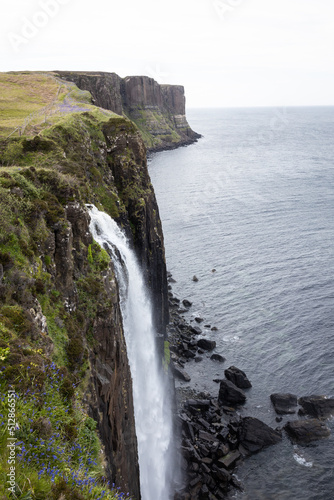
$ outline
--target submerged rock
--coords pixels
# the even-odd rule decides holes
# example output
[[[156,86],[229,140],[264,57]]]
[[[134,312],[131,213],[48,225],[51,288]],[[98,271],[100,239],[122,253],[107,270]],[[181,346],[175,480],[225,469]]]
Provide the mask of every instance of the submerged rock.
[[[202,332],[202,330],[197,326],[193,326],[195,327],[190,326],[189,328],[189,332],[196,335],[200,335]]]
[[[250,417],[246,417],[241,420],[239,427],[238,435],[240,444],[239,450],[245,455],[256,453],[265,447],[278,443],[283,438],[280,432],[271,428],[263,422],[256,418]]]
[[[297,396],[289,393],[275,393],[270,395],[271,400],[275,410],[279,414],[291,414],[296,412],[297,402]]]
[[[330,434],[330,430],[325,423],[316,419],[310,419],[306,420],[292,421],[286,424],[284,428],[291,439],[296,442],[300,444],[306,444],[310,442],[328,437]]]
[[[213,354],[210,358],[211,360],[219,362],[224,362],[225,360],[225,358],[219,354]]]
[[[252,387],[252,385],[248,379],[246,375],[242,370],[235,367],[236,366],[232,366],[230,367],[224,371],[225,375],[226,378],[239,388],[248,388]]]
[[[318,418],[326,418],[334,414],[334,398],[328,398],[325,396],[312,395],[305,397],[299,398],[298,402],[302,407],[306,414]]]
[[[220,384],[219,394],[218,399],[219,403],[223,405],[228,404],[226,405],[232,404],[230,405],[242,404],[246,401],[246,397],[243,391],[236,386],[231,382],[227,380],[223,380]]]

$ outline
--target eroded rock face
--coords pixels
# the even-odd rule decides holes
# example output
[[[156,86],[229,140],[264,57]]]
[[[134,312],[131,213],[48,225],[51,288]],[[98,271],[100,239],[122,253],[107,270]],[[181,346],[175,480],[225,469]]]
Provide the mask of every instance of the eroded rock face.
[[[118,295],[118,290],[111,262],[104,279],[111,307],[99,311],[94,321],[93,334],[96,344],[94,351],[90,355],[92,370],[89,388],[89,398],[90,408],[93,416],[98,422],[99,430],[109,462],[111,477],[118,477],[124,491],[131,491],[135,497],[139,499],[139,471],[134,416],[131,373],[128,362],[126,345],[123,330]]]
[[[145,76],[129,76],[123,79],[114,73],[96,72],[81,72],[59,71],[57,73],[61,78],[75,83],[80,89],[88,91],[92,94],[94,105],[113,111],[118,114],[127,116],[136,123],[147,133],[143,135],[148,150],[155,151],[174,148],[183,145],[189,144],[202,137],[192,130],[187,121],[185,111],[185,100],[184,87],[180,85],[160,85],[152,78]]]
[[[86,318],[82,327],[83,333],[90,327],[94,341],[94,347],[89,349],[89,358],[91,369],[89,385],[86,396],[86,403],[92,416],[98,423],[98,428],[107,460],[107,473],[110,478],[116,478],[123,491],[130,491],[135,498],[140,498],[139,472],[132,392],[132,382],[123,330],[120,308],[118,288],[111,260],[108,268],[101,277],[103,284],[103,300],[98,301],[98,308],[93,319]],[[80,298],[76,293],[76,278],[81,278],[86,275],[89,268],[87,261],[87,248],[93,241],[89,229],[89,214],[78,202],[72,202],[66,208],[66,222],[55,229],[55,253],[56,281],[58,289],[62,291],[70,307],[75,308],[80,305]]]
[[[105,124],[103,131],[106,138],[107,148],[111,151],[109,155],[109,166],[120,196],[125,206],[127,213],[127,218],[123,216],[118,220],[127,231],[129,238],[133,240],[135,250],[145,276],[146,283],[150,291],[153,304],[154,321],[158,332],[165,333],[165,329],[169,319],[168,308],[168,302],[167,275],[162,228],[157,204],[154,192],[147,169],[146,149],[138,132],[132,124],[124,120],[124,124],[119,128],[119,133],[115,130],[112,122]]]
[[[225,405],[236,405],[245,403],[246,397],[243,391],[236,386],[231,382],[227,380],[222,380],[220,384],[219,394],[218,399],[220,404]]]
[[[82,72],[60,71],[57,73],[66,80],[74,82],[80,89],[89,91],[93,98],[93,104],[100,107],[111,110],[120,115],[122,115],[121,83],[122,79],[115,73],[97,72]]]

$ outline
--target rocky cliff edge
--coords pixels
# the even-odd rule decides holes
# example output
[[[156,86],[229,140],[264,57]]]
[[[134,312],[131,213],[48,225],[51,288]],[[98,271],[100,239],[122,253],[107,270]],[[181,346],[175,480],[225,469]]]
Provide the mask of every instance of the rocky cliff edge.
[[[132,384],[120,311],[118,287],[112,263],[107,253],[93,241],[89,231],[89,217],[86,204],[93,204],[113,217],[124,229],[140,260],[154,303],[156,327],[163,333],[168,319],[167,286],[163,239],[158,209],[147,169],[145,145],[136,126],[126,118],[92,105],[90,95],[75,86],[49,75],[32,73],[0,74],[3,102],[6,111],[0,119],[0,231],[0,378],[2,392],[6,394],[10,389],[16,396],[16,463],[14,489],[18,494],[40,499],[75,498],[79,500],[104,496],[109,500],[117,500],[119,490],[140,499],[139,472],[132,395]],[[0,495],[6,495],[7,442],[1,441],[0,473],[3,477]],[[7,414],[7,399],[0,400],[1,414]]]
[[[191,129],[186,119],[184,86],[178,85],[160,85],[152,78],[145,76],[129,76],[123,79],[114,73],[94,72],[79,72],[57,71],[58,75],[63,79],[73,82],[82,90],[89,91],[93,97],[94,103],[98,106],[128,117],[136,124],[149,151],[156,151],[174,148],[192,143],[202,137]]]

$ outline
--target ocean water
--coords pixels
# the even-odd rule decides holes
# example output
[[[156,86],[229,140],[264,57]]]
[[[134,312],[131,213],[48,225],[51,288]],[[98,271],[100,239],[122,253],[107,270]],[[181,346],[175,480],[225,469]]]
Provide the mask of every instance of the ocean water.
[[[190,386],[217,394],[219,387],[212,379],[224,377],[224,370],[232,364],[244,370],[253,384],[241,414],[256,416],[274,428],[296,417],[283,417],[283,423],[277,424],[269,396],[274,392],[291,392],[299,397],[312,394],[334,395],[334,108],[330,107],[276,108],[190,110],[187,115],[192,128],[204,136],[196,144],[175,150],[154,154],[149,160],[149,170],[158,201],[163,227],[168,268],[177,282],[173,285],[173,293],[180,298],[187,298],[194,303],[186,318],[192,322],[195,316],[203,316],[202,335],[217,341],[216,351],[227,359],[221,366],[207,357],[200,363],[188,362],[186,369],[192,378]],[[293,446],[285,435],[282,442],[246,460],[238,469],[237,475],[244,482],[245,492],[236,494],[234,498],[245,500],[329,500],[334,498],[334,437],[315,442],[308,446]],[[217,331],[203,327],[205,323],[218,327]],[[334,433],[334,421],[329,419],[328,424]],[[191,280],[196,274],[198,282]]]

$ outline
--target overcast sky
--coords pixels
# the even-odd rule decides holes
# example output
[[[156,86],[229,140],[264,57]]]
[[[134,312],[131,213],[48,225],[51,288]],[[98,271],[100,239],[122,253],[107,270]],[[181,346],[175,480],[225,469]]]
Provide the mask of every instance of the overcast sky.
[[[91,0],[2,0],[1,15],[0,70],[97,70],[115,72],[122,76],[144,74],[153,77],[160,83],[182,84],[186,87],[187,107],[263,106],[316,105],[334,105],[334,0]]]

